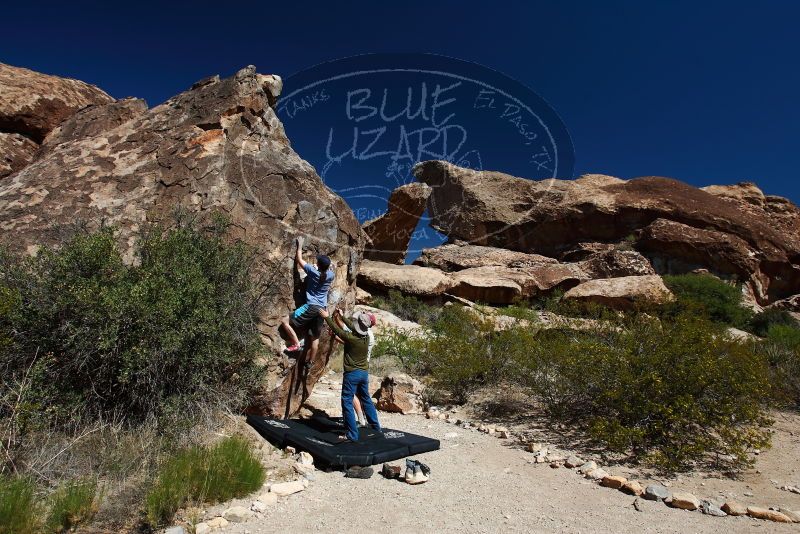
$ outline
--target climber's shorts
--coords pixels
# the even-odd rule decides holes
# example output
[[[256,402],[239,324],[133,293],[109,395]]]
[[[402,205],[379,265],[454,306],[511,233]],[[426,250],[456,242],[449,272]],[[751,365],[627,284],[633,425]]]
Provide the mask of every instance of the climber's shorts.
[[[315,338],[321,335],[324,323],[324,319],[319,315],[319,311],[323,308],[314,305],[304,304],[293,312],[290,317],[290,324],[295,331],[308,329],[308,334]]]

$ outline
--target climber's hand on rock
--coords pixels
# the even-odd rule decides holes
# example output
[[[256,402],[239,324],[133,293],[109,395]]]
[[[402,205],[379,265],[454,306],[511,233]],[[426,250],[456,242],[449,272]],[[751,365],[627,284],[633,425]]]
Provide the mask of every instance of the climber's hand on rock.
[[[319,314],[320,316],[324,318],[328,318],[329,316],[329,314],[327,310],[323,308],[324,309],[320,309]]]
[[[297,236],[299,237],[296,237],[295,241],[297,249],[301,249],[303,245],[303,237],[301,236]]]

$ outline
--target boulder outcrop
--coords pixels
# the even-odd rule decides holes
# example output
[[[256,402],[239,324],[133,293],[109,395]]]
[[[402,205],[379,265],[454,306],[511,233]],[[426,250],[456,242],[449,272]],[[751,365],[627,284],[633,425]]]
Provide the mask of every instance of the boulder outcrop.
[[[470,268],[494,266],[511,267],[519,267],[536,266],[548,264],[557,264],[558,260],[549,257],[492,247],[466,244],[447,244],[432,248],[424,249],[413,264],[436,268],[446,271],[457,271]]]
[[[648,276],[631,276],[587,281],[571,289],[564,294],[564,299],[582,302],[600,304],[613,309],[624,310],[634,309],[637,305],[662,304],[669,301],[674,297],[658,275],[650,275]]]
[[[752,184],[710,187],[702,190],[671,178],[645,177],[628,180],[602,175],[585,175],[575,180],[527,180],[496,172],[469,170],[439,160],[419,163],[413,170],[416,178],[434,188],[427,204],[432,226],[453,240],[557,257],[588,243],[627,243],[648,255],[658,247],[669,248],[669,261],[664,261],[665,254],[654,253],[653,262],[659,274],[685,272],[701,267],[729,279],[736,273],[738,280],[749,283],[759,304],[765,304],[800,292],[800,210],[788,200],[764,195]],[[700,248],[713,239],[722,257],[717,257],[714,251],[704,253]],[[644,242],[640,250],[638,240],[641,236]]]
[[[417,182],[404,185],[397,188],[392,192],[388,201],[388,209],[386,213],[363,224],[363,229],[370,241],[364,252],[364,258],[373,260],[399,264],[404,263],[410,241],[419,221],[425,209],[427,200],[431,191],[427,185]]]
[[[114,99],[99,88],[82,81],[43,74],[27,69],[0,63],[0,93],[3,97],[0,101],[0,131],[22,134],[41,145],[47,134],[73,113],[89,105],[110,103]]]
[[[408,295],[424,298],[439,296],[450,288],[452,284],[447,274],[437,269],[412,265],[399,265],[369,260],[364,260],[361,264],[358,274],[358,285],[369,291],[373,290],[384,293],[392,290],[396,290]]]
[[[404,414],[418,414],[425,413],[424,386],[419,381],[404,373],[392,373],[382,380],[380,389],[373,395],[376,400],[376,406],[379,410]]]
[[[64,120],[79,110],[91,105],[108,103],[115,100],[97,87],[77,80],[48,75],[0,63],[0,146],[0,179],[22,169],[34,159],[40,145],[48,134]]]
[[[315,361],[285,357],[276,326],[295,306],[292,256],[294,236],[306,235],[307,252],[328,254],[332,258],[336,276],[330,299],[349,304],[354,300],[354,282],[365,238],[356,218],[344,200],[326,188],[312,166],[295,154],[273,109],[281,88],[280,77],[258,74],[252,65],[225,79],[209,78],[150,110],[139,99],[113,102],[80,83],[53,87],[54,94],[75,95],[73,107],[95,104],[65,121],[32,121],[30,127],[39,137],[59,123],[34,162],[0,182],[0,239],[14,250],[34,251],[37,245],[59,243],[62,228],[82,219],[95,229],[101,222],[115,226],[127,260],[131,259],[139,230],[151,224],[172,225],[178,209],[201,222],[221,213],[231,222],[231,237],[252,245],[257,255],[255,278],[263,285],[264,311],[259,324],[266,350],[264,383],[251,411],[285,416],[296,411],[322,374],[333,343],[324,333]],[[52,115],[50,101],[42,96],[29,105],[31,117]]]

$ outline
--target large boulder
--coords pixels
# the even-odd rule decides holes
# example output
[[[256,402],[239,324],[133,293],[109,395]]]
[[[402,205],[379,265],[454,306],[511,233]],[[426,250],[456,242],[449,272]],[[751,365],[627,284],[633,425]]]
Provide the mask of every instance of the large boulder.
[[[593,303],[620,310],[628,310],[640,305],[661,304],[669,301],[674,297],[658,275],[649,275],[647,276],[631,276],[587,281],[571,289],[564,294],[564,299],[587,303]]]
[[[720,271],[720,264],[744,266],[747,276],[738,280],[749,282],[760,305],[800,292],[800,210],[787,199],[760,195],[752,186],[719,186],[705,191],[670,178],[646,177],[627,180],[601,175],[585,175],[575,180],[527,180],[496,172],[470,170],[440,161],[427,161],[415,166],[414,173],[418,180],[434,188],[427,205],[433,227],[455,240],[556,257],[584,243],[629,243],[638,249],[637,234],[653,240],[644,229],[661,218],[694,229],[725,234],[728,243],[725,260],[714,262],[712,256],[697,253],[698,243],[712,235],[670,233],[670,256],[678,262],[667,264],[655,253],[657,266],[671,265],[682,271],[698,264],[721,276],[732,277],[732,272]]]
[[[404,373],[393,373],[382,380],[380,389],[373,395],[376,400],[376,406],[379,410],[404,414],[419,414],[425,412],[424,391],[424,386],[417,380]]]
[[[113,98],[99,88],[82,81],[43,74],[27,69],[0,63],[0,131],[23,134],[40,145],[48,133],[75,112],[91,104],[102,104],[113,102]]]
[[[418,182],[404,185],[399,187],[392,192],[388,201],[388,209],[386,213],[363,224],[363,229],[370,241],[364,252],[364,258],[390,263],[403,264],[405,259],[411,238],[425,209],[427,200],[431,190],[427,185]]]
[[[354,284],[364,240],[360,226],[344,200],[327,189],[311,165],[294,153],[273,108],[281,87],[280,77],[258,74],[251,65],[227,79],[211,78],[147,111],[141,101],[132,100],[89,108],[61,127],[34,162],[0,182],[0,239],[13,249],[33,252],[40,244],[57,244],[64,233],[58,229],[82,219],[92,229],[103,223],[115,226],[127,261],[131,261],[140,229],[149,224],[172,225],[178,208],[201,223],[220,213],[230,219],[233,239],[240,239],[254,248],[257,255],[255,278],[263,285],[264,310],[259,326],[265,346],[263,390],[253,400],[252,411],[285,416],[297,411],[323,372],[333,343],[324,333],[316,360],[289,359],[281,351],[283,343],[278,334],[279,321],[294,308],[293,240],[296,235],[306,235],[306,252],[330,255],[336,275],[330,298],[349,305],[354,299]]]
[[[358,284],[369,291],[373,290],[381,293],[385,293],[391,290],[396,290],[405,294],[423,298],[436,297],[442,294],[450,288],[452,283],[447,274],[437,269],[412,265],[399,265],[369,260],[364,260],[361,264],[358,274]]]
[[[549,257],[483,246],[463,244],[448,244],[425,250],[414,264],[449,271],[449,288],[445,290],[450,294],[470,300],[493,304],[509,304],[520,299],[527,299],[556,289],[567,290],[585,281],[598,278],[651,275],[655,272],[647,259],[634,250],[620,250],[616,248],[602,249],[579,262],[563,263]]]
[[[519,267],[550,264],[558,264],[557,259],[535,254],[531,254],[493,247],[465,244],[447,244],[436,247],[424,249],[413,264],[436,268],[446,271],[457,271],[470,268],[494,266],[511,267]]]

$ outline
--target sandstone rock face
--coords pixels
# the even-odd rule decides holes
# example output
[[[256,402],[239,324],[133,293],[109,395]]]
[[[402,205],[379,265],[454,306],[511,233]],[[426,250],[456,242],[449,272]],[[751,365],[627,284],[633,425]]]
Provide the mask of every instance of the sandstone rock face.
[[[415,260],[413,264],[436,268],[446,271],[457,271],[470,268],[491,266],[516,267],[534,266],[559,263],[556,259],[536,254],[530,254],[493,247],[473,245],[446,244],[433,248],[424,249],[419,257]]]
[[[373,289],[384,292],[394,289],[406,294],[421,297],[432,297],[440,295],[450,288],[451,283],[448,275],[437,269],[422,267],[415,265],[398,265],[368,260],[363,260],[358,275],[359,285],[368,290]]]
[[[0,179],[23,168],[33,160],[39,147],[35,142],[21,134],[0,132]]]
[[[641,250],[670,250],[666,254],[655,254],[655,269],[661,274],[702,267],[724,277],[737,274],[740,280],[750,283],[760,304],[765,304],[800,292],[800,210],[788,200],[764,195],[751,185],[709,188],[705,191],[670,178],[648,177],[625,180],[603,175],[586,175],[574,180],[527,180],[496,172],[478,172],[439,161],[419,163],[414,170],[416,178],[434,188],[427,205],[432,225],[451,239],[555,257],[586,243],[618,243],[629,238],[638,250],[639,233],[646,243]],[[714,241],[716,250],[704,251],[703,246]],[[669,256],[671,263],[660,261]]]
[[[603,305],[614,309],[625,310],[631,309],[640,304],[661,304],[669,301],[672,297],[671,293],[657,274],[647,276],[633,276],[593,280],[583,283],[568,291],[564,294],[564,298],[584,302],[589,302]]]
[[[405,414],[419,414],[425,412],[425,408],[423,396],[424,386],[417,380],[404,373],[393,373],[382,380],[380,389],[375,394],[376,406],[379,410]]]
[[[142,99],[132,98],[127,98],[115,102],[99,105],[91,105],[77,112],[65,120],[48,134],[43,143],[45,147],[50,148],[55,147],[63,143],[90,137],[94,137],[123,124],[145,113],[148,109],[146,102]]]
[[[0,125],[0,131],[22,134],[40,144],[50,131],[75,112],[91,104],[102,104],[113,102],[113,98],[95,86],[77,80],[48,75],[0,63]]]
[[[425,209],[427,200],[431,191],[430,187],[421,183],[410,183],[397,188],[392,192],[388,202],[388,209],[385,214],[377,218],[366,222],[363,226],[364,231],[371,242],[364,252],[364,257],[367,259],[399,264],[404,263],[411,237]]]
[[[337,275],[329,298],[348,304],[354,299],[354,283],[365,235],[345,201],[326,188],[311,165],[300,158],[293,150],[273,109],[281,79],[256,73],[255,67],[247,67],[228,79],[210,78],[154,108],[145,111],[142,101],[129,100],[92,107],[74,116],[51,135],[37,160],[0,183],[0,223],[3,242],[20,251],[33,250],[37,244],[59,243],[59,227],[83,219],[95,228],[101,221],[118,227],[118,237],[129,260],[140,228],[150,224],[172,225],[177,207],[202,221],[220,212],[231,220],[232,236],[253,246],[257,254],[257,279],[264,281],[265,308],[259,325],[267,351],[264,389],[254,401],[251,411],[285,416],[298,410],[323,372],[333,342],[324,333],[316,359],[306,365],[282,354],[277,325],[295,307],[292,257],[294,236],[306,235],[307,252],[329,254]],[[78,103],[81,92],[69,85],[62,89]],[[75,82],[89,96],[96,93]]]

